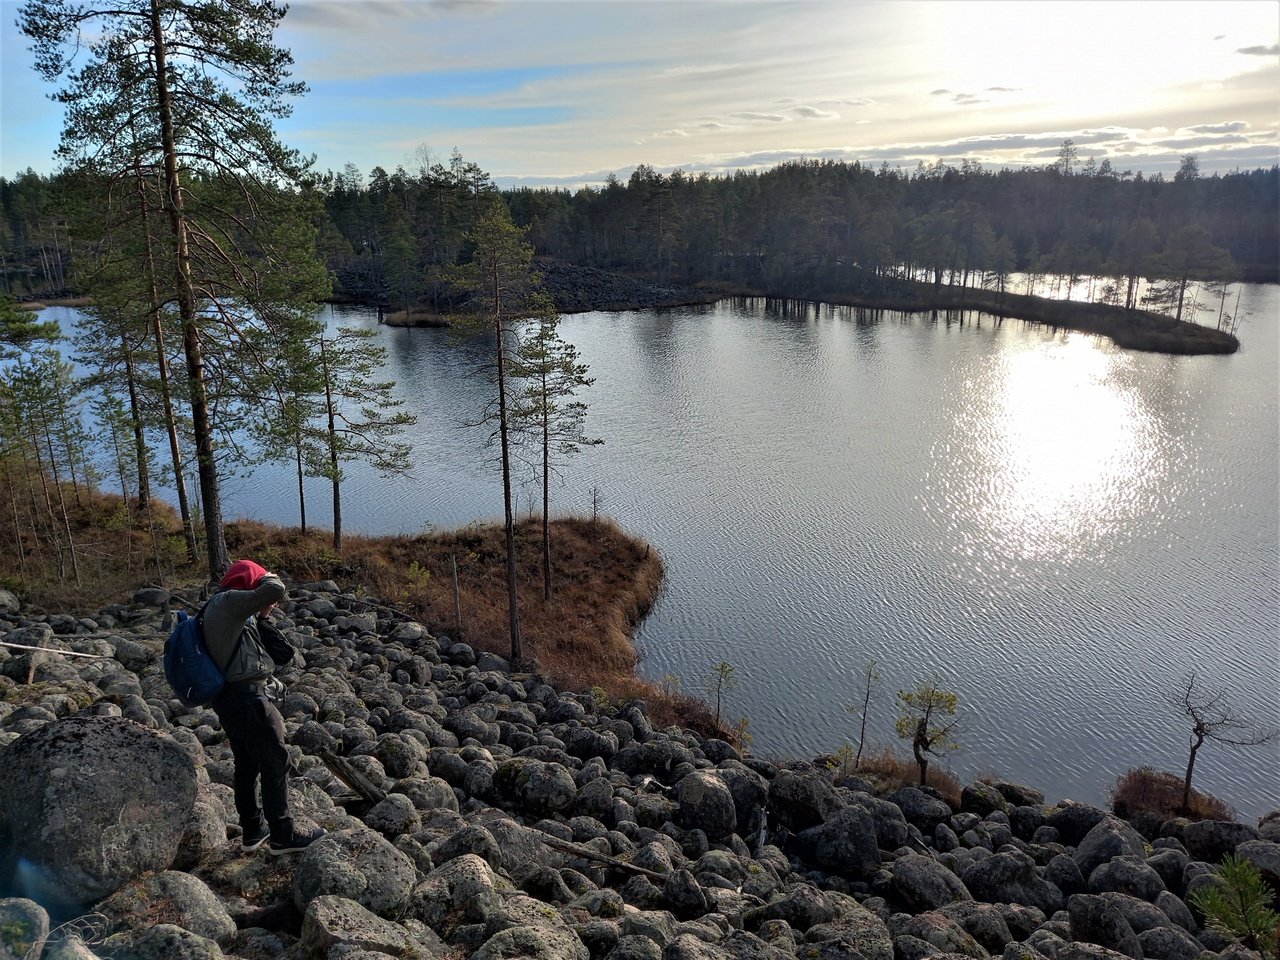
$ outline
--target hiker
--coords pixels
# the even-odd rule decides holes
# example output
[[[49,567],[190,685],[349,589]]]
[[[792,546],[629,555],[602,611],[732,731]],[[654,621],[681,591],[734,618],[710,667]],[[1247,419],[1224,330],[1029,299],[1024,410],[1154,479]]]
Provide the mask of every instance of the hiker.
[[[272,675],[276,666],[291,662],[295,648],[268,619],[275,606],[287,596],[282,580],[252,560],[240,559],[231,564],[203,611],[203,636],[211,656],[224,672],[226,685],[210,704],[228,737],[234,758],[234,799],[242,831],[241,850],[248,853],[267,845],[270,853],[278,855],[300,851],[324,834],[324,830],[297,831],[289,812],[287,786],[288,760],[282,716],[273,701],[284,686]],[[261,805],[258,799],[258,779],[261,783]]]

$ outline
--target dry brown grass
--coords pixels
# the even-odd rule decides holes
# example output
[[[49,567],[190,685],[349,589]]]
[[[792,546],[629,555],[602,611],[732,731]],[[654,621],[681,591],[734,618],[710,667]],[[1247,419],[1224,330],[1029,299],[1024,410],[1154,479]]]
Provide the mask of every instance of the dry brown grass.
[[[607,519],[565,518],[551,523],[553,597],[543,600],[540,519],[517,525],[519,613],[524,656],[537,658],[548,677],[562,689],[587,690],[596,686],[614,701],[643,697],[657,726],[676,724],[710,735],[727,736],[703,701],[686,695],[668,693],[635,675],[639,658],[631,639],[635,627],[648,611],[662,588],[663,564],[657,552]],[[480,649],[509,655],[504,535],[501,526],[479,526],[415,536],[345,537],[341,556],[332,550],[331,533],[243,521],[225,527],[231,557],[249,556],[299,582],[332,578],[345,591],[359,590],[420,620],[436,635],[447,634]],[[69,485],[64,488],[81,575],[79,585],[60,566],[47,532],[35,537],[25,526],[18,538],[0,513],[0,584],[21,593],[27,608],[37,612],[90,611],[128,598],[140,584],[192,585],[207,579],[202,563],[187,564],[175,510],[158,502],[148,517],[115,495],[81,490],[79,503]],[[453,560],[457,565],[463,624],[458,624],[453,587]],[[0,503],[10,499],[0,481]]]
[[[62,489],[76,562],[73,568],[61,523],[53,528],[44,509],[44,488],[37,486],[34,498],[24,481],[11,491],[7,475],[0,475],[0,500],[12,509],[0,513],[0,585],[19,592],[36,611],[57,612],[92,609],[128,597],[141,582],[178,582],[199,577],[195,568],[188,565],[175,511],[168,504],[153,500],[149,512],[138,511],[136,501],[126,502],[122,497],[64,483]],[[50,502],[57,505],[57,488],[49,484]],[[34,532],[31,523],[32,503],[36,504],[37,523]],[[16,531],[12,517],[15,503],[20,516]]]
[[[1120,775],[1110,793],[1112,809],[1117,816],[1128,819],[1141,814],[1151,814],[1165,820],[1181,816],[1194,820],[1235,820],[1237,814],[1230,805],[1211,795],[1192,789],[1189,810],[1183,812],[1181,805],[1184,783],[1182,777],[1147,766],[1129,770]]]
[[[903,787],[919,785],[919,769],[913,759],[896,754],[887,745],[874,752],[864,755],[855,774],[870,779],[886,790],[895,790]],[[962,786],[958,779],[948,772],[931,763],[928,769],[927,785],[937,790],[953,808],[959,809]]]
[[[692,697],[667,694],[635,674],[639,658],[630,636],[656,599],[664,579],[662,560],[647,542],[629,535],[609,519],[563,518],[551,522],[553,593],[551,601],[543,599],[540,519],[517,524],[516,536],[519,613],[523,656],[536,658],[550,679],[562,689],[587,690],[596,686],[614,701],[645,698],[655,725],[679,724],[706,734],[725,735],[704,703]],[[226,528],[231,553],[251,557],[300,581],[332,578],[345,589],[360,588],[418,619],[432,631],[505,656],[510,654],[503,529],[499,526],[474,526],[455,531],[396,537],[344,537],[342,556],[333,553],[329,535],[242,521]],[[463,624],[458,624],[453,583],[453,561],[457,566]]]

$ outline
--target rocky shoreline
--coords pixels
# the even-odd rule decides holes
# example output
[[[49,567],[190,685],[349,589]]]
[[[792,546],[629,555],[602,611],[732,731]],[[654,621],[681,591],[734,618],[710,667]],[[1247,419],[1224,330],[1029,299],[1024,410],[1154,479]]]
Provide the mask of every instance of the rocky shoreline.
[[[536,672],[515,672],[504,659],[443,637],[377,603],[322,582],[294,586],[277,619],[299,648],[281,701],[295,773],[289,788],[296,817],[330,832],[301,855],[241,854],[234,824],[229,747],[211,710],[185,708],[170,697],[159,661],[176,602],[163,590],[149,589],[89,617],[24,615],[13,595],[0,590],[0,657],[0,958],[183,960],[379,960],[383,958],[571,958],[575,960],[922,960],[927,957],[1018,960],[1248,960],[1260,956],[1206,928],[1186,902],[1191,891],[1217,882],[1212,866],[1231,851],[1256,863],[1271,884],[1280,883],[1280,813],[1259,823],[1122,820],[1093,806],[1065,801],[1049,807],[1032,787],[1002,782],[969,784],[956,810],[927,788],[877,793],[874,784],[809,762],[770,763],[680,728],[654,729],[642,704],[556,691]]]

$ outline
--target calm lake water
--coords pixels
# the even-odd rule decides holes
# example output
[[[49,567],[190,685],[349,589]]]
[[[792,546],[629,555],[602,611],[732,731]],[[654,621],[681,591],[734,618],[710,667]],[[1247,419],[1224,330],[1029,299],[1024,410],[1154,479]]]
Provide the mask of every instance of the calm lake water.
[[[591,367],[589,428],[607,441],[572,461],[552,495],[558,511],[588,512],[597,489],[602,510],[653,543],[667,561],[668,584],[638,635],[645,675],[678,675],[686,690],[699,690],[716,662],[730,661],[740,683],[727,697],[728,716],[748,716],[757,754],[811,756],[857,740],[862,672],[874,660],[885,677],[868,724],[869,743],[893,743],[894,693],[934,673],[961,697],[960,750],[949,763],[964,781],[986,772],[1038,786],[1049,795],[1100,803],[1120,771],[1144,764],[1181,772],[1190,728],[1166,701],[1189,669],[1261,724],[1280,725],[1280,458],[1280,288],[1247,286],[1241,300],[1243,349],[1234,356],[1186,358],[1122,351],[1098,339],[968,313],[963,324],[928,317],[752,300],[679,310],[567,316],[561,329]],[[355,468],[344,486],[345,529],[354,533],[413,532],[502,516],[500,477],[473,421],[486,395],[476,370],[486,345],[459,342],[443,330],[383,330],[391,377],[418,420],[413,477],[386,479]],[[1280,746],[1234,750],[1209,743],[1201,752],[1195,780],[1251,817],[1280,805]],[[296,523],[293,482],[288,471],[263,468],[225,483],[226,514]],[[308,508],[313,523],[329,522],[325,486],[311,485]],[[328,311],[334,323],[376,326],[368,310]]]

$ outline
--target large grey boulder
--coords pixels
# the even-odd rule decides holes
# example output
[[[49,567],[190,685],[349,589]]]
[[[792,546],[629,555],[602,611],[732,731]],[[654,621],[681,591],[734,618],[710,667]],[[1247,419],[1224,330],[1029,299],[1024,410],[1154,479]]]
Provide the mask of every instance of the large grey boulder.
[[[356,902],[376,914],[386,917],[397,916],[409,901],[416,875],[413,862],[381,835],[366,828],[335,831],[326,835],[310,845],[301,855],[294,878],[293,900],[296,907],[304,913],[312,900],[327,895],[342,897]]]
[[[913,913],[935,910],[947,904],[962,901],[972,901],[972,895],[961,879],[945,866],[932,858],[914,854],[910,854],[894,860],[891,869],[893,891]]]
[[[404,927],[378,916],[352,900],[330,895],[322,895],[308,903],[303,919],[301,943],[311,956],[321,957],[338,955],[340,950],[347,956],[356,948],[379,954],[421,960],[443,953],[443,944],[431,933],[432,943],[426,944],[411,936]]]
[[[1170,919],[1163,910],[1151,903],[1127,894],[1115,892],[1101,893],[1102,899],[1116,907],[1122,914],[1136,933],[1140,934],[1148,930],[1169,925]]]
[[[1107,812],[1091,805],[1065,800],[1045,814],[1044,824],[1056,830],[1062,843],[1071,846],[1078,845],[1092,828],[1108,816]]]
[[[1181,839],[1193,859],[1215,864],[1219,863],[1226,855],[1234,852],[1239,845],[1261,838],[1257,830],[1249,825],[1227,821],[1215,821],[1207,820],[1188,824],[1182,831]]]
[[[1138,938],[1144,957],[1148,960],[1196,960],[1204,950],[1203,945],[1188,933],[1175,927],[1159,927],[1139,933]]]
[[[1088,889],[1090,893],[1118,892],[1131,895],[1153,903],[1166,888],[1159,874],[1142,860],[1125,854],[1098,866],[1089,876]]]
[[[881,918],[864,907],[859,906],[843,909],[838,919],[811,927],[805,934],[805,944],[797,949],[796,954],[804,957],[827,958],[834,960],[894,960],[894,945],[889,929]]]
[[[687,829],[701,829],[711,841],[717,841],[737,830],[737,815],[733,796],[726,782],[714,774],[706,771],[694,771],[683,778],[676,787],[680,825]]]
[[[940,912],[930,911],[912,917],[894,918],[890,926],[895,938],[895,945],[905,939],[909,943],[912,938],[924,942],[943,954],[954,954],[979,960],[986,960],[988,953],[961,925]],[[906,943],[903,948],[911,949]]]
[[[562,765],[524,757],[515,757],[499,763],[493,778],[494,786],[504,798],[527,812],[549,815],[568,810],[576,799],[577,787],[570,772]]]
[[[472,956],[472,960],[505,960],[516,957],[532,960],[588,960],[589,952],[580,939],[567,927],[548,925],[532,925],[521,927],[510,927],[492,935]]]
[[[108,717],[73,717],[51,723],[11,743],[0,756],[0,881],[13,874],[16,863],[23,862],[23,869],[11,885],[39,902],[90,903],[109,895],[142,872],[166,870],[173,863],[190,817],[197,790],[196,769],[188,753],[173,740],[126,719]]]
[[[17,596],[12,592],[6,589],[0,589],[0,616],[6,616],[18,612],[20,608],[20,602]]]
[[[197,876],[177,871],[166,871],[131,882],[95,908],[110,920],[115,928],[142,931],[153,925],[157,916],[169,917],[177,925],[190,932],[222,944],[236,932],[236,924],[218,898]]]
[[[769,782],[761,775],[737,760],[727,760],[720,764],[717,770],[717,775],[726,782],[733,798],[740,831],[745,831],[752,820],[764,808],[768,795]]]
[[[780,771],[768,787],[768,808],[770,817],[793,831],[798,832],[823,823],[830,815],[845,805],[834,786],[817,772],[785,770]]]
[[[1080,841],[1074,854],[1074,858],[1083,876],[1088,878],[1098,866],[1119,856],[1131,856],[1142,860],[1145,856],[1144,841],[1141,835],[1126,822],[1108,814],[1094,825]]]
[[[1138,960],[1143,960],[1143,951],[1137,936],[1121,910],[1113,903],[1101,896],[1093,895],[1076,895],[1069,898],[1067,904],[1072,939],[1097,944]]]
[[[432,871],[414,887],[408,913],[438,932],[446,933],[453,924],[464,922],[482,922],[500,905],[503,894],[511,892],[511,885],[495,875],[487,863],[477,856],[469,854],[451,860]]]
[[[1146,859],[1146,864],[1158,873],[1167,889],[1181,895],[1183,887],[1182,876],[1190,859],[1186,853],[1179,849],[1162,849],[1156,851]]]
[[[990,903],[1022,904],[1035,907],[1050,915],[1062,908],[1064,898],[1060,889],[1037,874],[1034,861],[1029,855],[1011,850],[967,863],[960,868],[959,874],[974,899]]]
[[[953,812],[947,803],[929,794],[917,787],[905,787],[886,798],[900,808],[907,822],[915,826],[924,834],[931,835],[939,824],[944,823],[951,817]]]
[[[1258,868],[1264,879],[1275,889],[1280,889],[1280,843],[1260,839],[1247,841],[1236,848],[1236,856],[1253,864]]]
[[[849,798],[850,804],[865,809],[873,818],[878,844],[881,849],[892,851],[907,844],[910,836],[910,830],[902,811],[896,804],[861,791],[851,793]]]
[[[816,925],[829,923],[836,918],[835,906],[828,896],[816,888],[807,884],[796,884],[779,897],[765,905],[748,911],[743,921],[748,928],[758,927],[769,920],[785,920],[793,930],[805,931]]]
[[[994,785],[978,781],[964,787],[961,796],[961,811],[974,813],[984,817],[993,812],[999,811],[1008,814],[1010,804],[998,789]]]
[[[881,861],[875,822],[871,814],[862,806],[848,806],[834,812],[820,825],[804,831],[799,835],[802,842],[811,843],[815,862],[826,869],[855,879],[869,877],[879,869]]]
[[[1001,954],[1007,945],[1020,939],[1010,929],[1005,913],[1001,906],[970,901],[963,901],[949,904],[936,911],[957,923],[985,949],[993,954]]]

